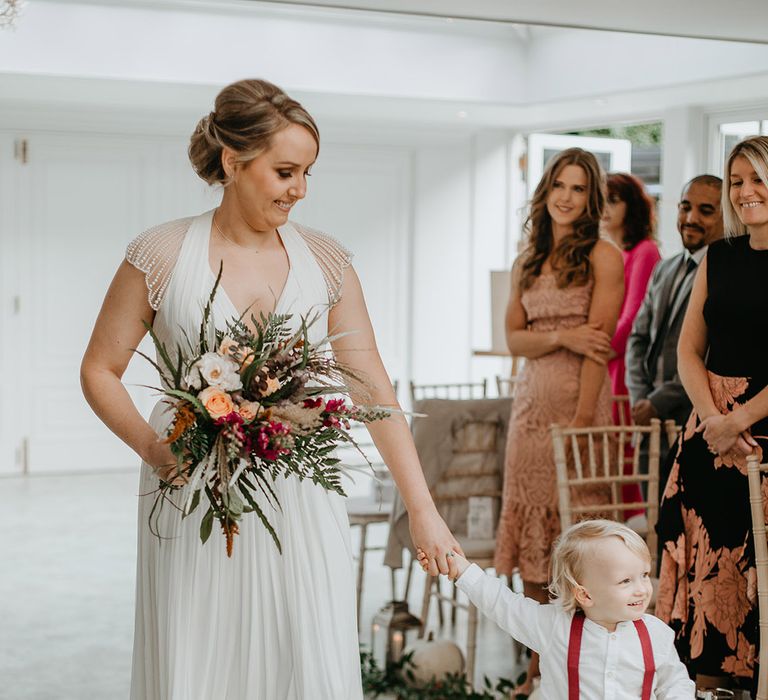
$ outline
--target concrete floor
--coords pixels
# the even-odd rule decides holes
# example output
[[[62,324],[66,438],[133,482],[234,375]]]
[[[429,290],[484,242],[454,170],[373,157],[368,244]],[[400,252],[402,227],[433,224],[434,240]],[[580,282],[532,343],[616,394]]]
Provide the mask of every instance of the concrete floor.
[[[0,478],[0,700],[119,700],[128,697],[131,660],[135,569],[136,496],[138,476],[136,472],[112,474]],[[520,670],[513,666],[511,640],[487,620],[481,619],[478,640],[478,675],[514,677]],[[382,551],[367,554],[362,613],[362,642],[369,643],[371,617],[391,597],[390,572],[382,564]],[[416,570],[411,593],[411,611],[419,613],[424,574]],[[460,612],[456,630],[444,629],[440,636],[456,638],[461,646],[466,638],[465,615]],[[369,527],[369,543],[383,545],[388,527],[384,524]],[[358,535],[356,529],[352,531],[354,547]],[[402,591],[402,573],[397,577]]]

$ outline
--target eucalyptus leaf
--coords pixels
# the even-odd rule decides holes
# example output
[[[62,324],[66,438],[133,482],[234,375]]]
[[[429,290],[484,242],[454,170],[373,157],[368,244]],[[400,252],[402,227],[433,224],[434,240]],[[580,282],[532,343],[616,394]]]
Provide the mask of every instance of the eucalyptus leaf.
[[[228,493],[229,498],[228,509],[231,514],[238,516],[243,513],[244,503],[240,496],[234,488],[229,488]]]
[[[201,541],[204,545],[211,535],[214,516],[213,508],[209,508],[202,520],[200,528],[200,535]]]
[[[196,490],[193,495],[189,508],[187,512],[182,512],[182,519],[186,518],[190,514],[194,511],[199,504],[200,500],[201,492],[200,490]]]

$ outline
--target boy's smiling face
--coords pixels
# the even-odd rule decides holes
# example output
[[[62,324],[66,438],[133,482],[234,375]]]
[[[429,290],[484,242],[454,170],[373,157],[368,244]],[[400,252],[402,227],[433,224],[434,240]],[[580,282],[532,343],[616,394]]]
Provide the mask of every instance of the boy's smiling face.
[[[597,541],[592,546],[592,552],[585,557],[580,585],[574,592],[577,601],[588,618],[613,632],[617,622],[637,620],[644,614],[651,600],[652,588],[650,577],[650,560],[635,553],[618,537],[610,537]]]

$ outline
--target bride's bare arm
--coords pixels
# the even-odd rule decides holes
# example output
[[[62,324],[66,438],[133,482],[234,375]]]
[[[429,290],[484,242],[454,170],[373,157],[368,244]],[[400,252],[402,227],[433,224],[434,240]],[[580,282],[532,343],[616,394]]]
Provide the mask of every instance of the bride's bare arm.
[[[403,416],[395,415],[367,426],[373,441],[392,475],[409,514],[411,533],[414,544],[426,552],[436,566],[432,572],[448,573],[447,553],[451,551],[461,552],[461,548],[439,515],[429,492],[407,422]],[[352,400],[384,406],[399,407],[391,382],[379,354],[360,283],[354,268],[346,269],[340,301],[330,310],[329,327],[332,334],[350,332],[332,343],[335,356],[342,363],[355,370],[367,380],[370,397],[359,392]]]
[[[111,283],[98,316],[81,365],[81,385],[86,399],[98,417],[145,461],[155,467],[166,465],[173,461],[169,446],[159,443],[157,435],[136,408],[121,379],[132,356],[132,348],[136,348],[146,333],[143,322],[152,323],[155,314],[148,301],[144,274],[124,260]]]

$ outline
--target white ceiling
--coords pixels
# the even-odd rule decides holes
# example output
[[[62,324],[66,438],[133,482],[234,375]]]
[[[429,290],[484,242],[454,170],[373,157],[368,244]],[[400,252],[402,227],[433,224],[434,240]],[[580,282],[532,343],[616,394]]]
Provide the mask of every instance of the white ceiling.
[[[326,0],[276,0],[276,4],[284,4],[468,19],[537,25],[584,28],[737,41],[768,43],[768,2],[761,0],[646,0],[640,2],[629,0],[507,0],[342,0],[337,2]],[[260,4],[258,0],[248,0]]]
[[[430,16],[342,8],[319,0],[260,2],[256,0],[36,0],[27,5],[14,32],[0,32],[0,129],[9,109],[39,103],[59,104],[64,118],[70,108],[196,113],[207,107],[220,86],[252,75],[267,77],[302,99],[317,115],[336,123],[416,123],[462,130],[475,127],[515,128],[596,125],[617,121],[659,118],[665,110],[691,105],[699,109],[730,109],[768,101],[768,40],[753,43],[666,36],[674,32],[689,34],[712,0],[695,0],[700,12],[691,12],[691,0],[667,0],[676,13],[687,7],[692,21],[669,23],[664,36],[439,17],[436,12],[461,9],[472,13],[534,9],[528,0],[490,1],[408,0],[409,10],[430,10]],[[548,19],[568,20],[569,5],[561,0],[538,0],[548,8]],[[347,6],[395,8],[405,4],[398,0],[347,0]],[[612,1],[600,18],[604,26],[619,26],[616,7],[631,0]],[[589,17],[604,6],[596,0],[581,0],[580,16]],[[768,26],[768,0],[753,12],[756,27]],[[730,0],[733,8],[756,3]],[[658,6],[658,0],[645,0],[645,8]],[[716,6],[724,16],[722,0]]]

